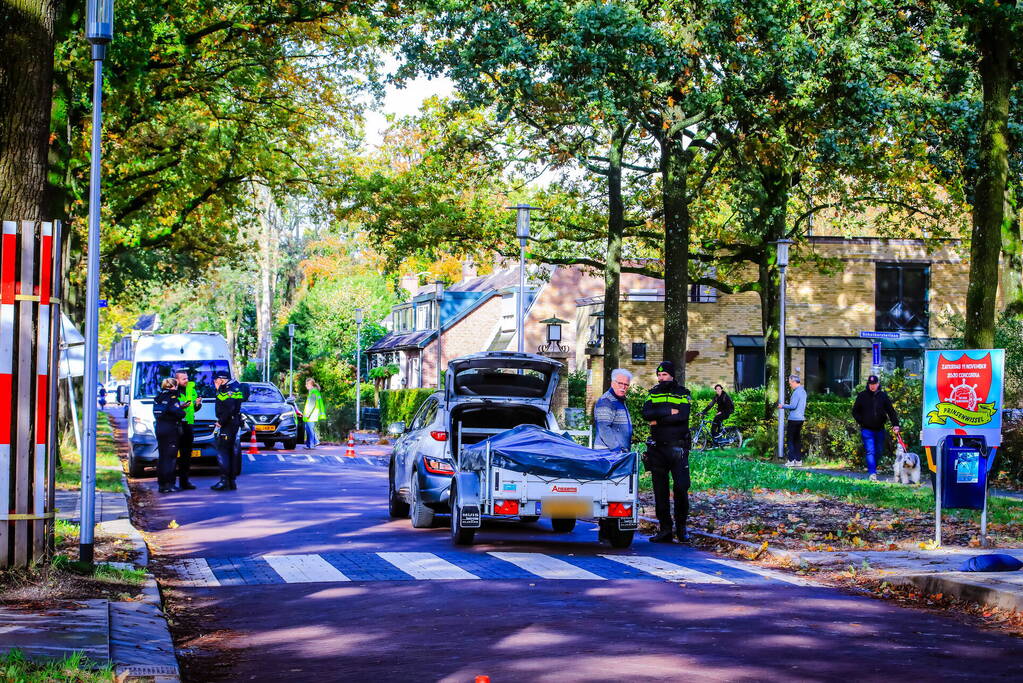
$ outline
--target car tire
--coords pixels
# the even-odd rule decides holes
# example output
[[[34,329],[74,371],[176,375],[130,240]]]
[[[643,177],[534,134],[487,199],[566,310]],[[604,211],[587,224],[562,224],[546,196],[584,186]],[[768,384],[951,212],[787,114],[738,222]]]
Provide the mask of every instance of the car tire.
[[[468,529],[460,527],[460,510],[457,505],[456,491],[454,482],[452,483],[450,495],[451,495],[451,507],[452,511],[451,522],[451,535],[452,543],[457,546],[466,546],[473,545],[476,529]]]
[[[551,523],[553,530],[558,533],[568,533],[574,530],[577,522],[576,518],[552,518]]]
[[[296,440],[290,440],[282,442],[283,448],[287,450],[294,450],[297,444]]]
[[[409,516],[410,510],[408,503],[403,500],[395,488],[394,479],[394,470],[392,461],[389,473],[388,513],[391,518],[404,518]]]
[[[625,531],[609,525],[605,530],[604,534],[609,543],[613,548],[622,549],[630,547],[633,541],[635,530],[629,530]]]
[[[524,523],[529,524],[536,523],[541,517],[533,515],[529,515],[527,516],[520,516],[520,521]]]
[[[435,514],[434,510],[425,505],[422,500],[419,490],[418,472],[413,471],[411,479],[411,495],[412,501],[410,507],[410,517],[413,528],[429,528],[433,526]]]
[[[137,461],[133,455],[129,454],[128,459],[128,475],[133,478],[139,478],[144,477],[145,465]]]

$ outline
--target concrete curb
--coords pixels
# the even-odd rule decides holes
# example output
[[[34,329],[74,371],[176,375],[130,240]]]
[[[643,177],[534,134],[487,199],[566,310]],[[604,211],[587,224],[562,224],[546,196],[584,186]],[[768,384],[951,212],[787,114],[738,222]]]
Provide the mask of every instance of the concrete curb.
[[[1012,609],[1023,612],[1023,592],[1006,590],[981,581],[975,573],[949,572],[928,574],[914,574],[886,577],[885,580],[892,585],[919,588],[926,594],[931,595],[941,593],[990,607]]]

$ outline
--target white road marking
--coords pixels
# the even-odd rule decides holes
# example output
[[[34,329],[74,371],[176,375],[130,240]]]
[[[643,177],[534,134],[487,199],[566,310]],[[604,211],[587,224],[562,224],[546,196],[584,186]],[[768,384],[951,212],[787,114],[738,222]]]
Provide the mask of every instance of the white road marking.
[[[306,453],[304,457],[305,457],[309,463],[313,463],[314,461],[313,457],[311,455],[307,454]]]
[[[274,570],[278,575],[288,583],[337,582],[351,581],[350,579],[332,565],[318,555],[311,554],[309,555],[267,555],[261,556]]]
[[[249,454],[247,454],[249,461],[254,462],[255,462],[255,458],[253,455]]]
[[[559,559],[539,553],[503,552],[489,552],[488,554],[494,557],[511,563],[529,572],[546,579],[603,580],[604,578]]]
[[[362,457],[361,460],[362,460],[367,464],[373,466],[375,463],[368,458],[364,457]]]
[[[750,562],[739,561],[715,558],[711,562],[748,572],[768,578],[800,586],[817,586],[821,585],[809,580],[801,577],[790,575],[785,572],[762,567]]]
[[[333,457],[338,463],[343,465],[345,461],[339,456],[326,456],[329,457]]]
[[[663,560],[655,557],[637,556],[601,555],[601,557],[627,565],[666,580],[676,582],[721,584],[732,585],[732,581]]]
[[[280,453],[276,453],[276,456],[280,462],[285,462],[286,460]]]
[[[381,552],[375,554],[416,579],[478,579],[478,577],[451,563],[431,553],[417,552]]]
[[[183,585],[199,587],[210,586],[221,586],[220,582],[213,573],[206,560],[199,558],[186,558],[170,565],[177,575],[180,581]]]

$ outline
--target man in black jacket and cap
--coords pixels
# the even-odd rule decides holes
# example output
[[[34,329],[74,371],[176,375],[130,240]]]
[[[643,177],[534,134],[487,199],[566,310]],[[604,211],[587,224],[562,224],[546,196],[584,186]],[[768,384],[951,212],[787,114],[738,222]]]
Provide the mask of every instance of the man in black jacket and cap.
[[[673,542],[673,530],[679,541],[684,542],[689,539],[686,528],[689,509],[688,492],[690,485],[690,476],[688,459],[690,440],[689,424],[691,405],[691,394],[686,388],[675,381],[675,365],[670,361],[662,361],[657,368],[657,385],[650,390],[650,397],[643,406],[642,413],[651,426],[651,435],[647,442],[647,451],[643,462],[651,474],[659,532],[650,538],[650,542],[669,543]],[[669,486],[669,475],[671,479],[671,491],[674,495],[674,520],[672,516]]]
[[[214,375],[214,384],[217,390],[215,410],[219,432],[216,442],[221,479],[210,488],[217,491],[236,491],[235,477],[240,469],[240,455],[237,451],[236,440],[241,424],[241,406],[244,400],[244,394],[239,383],[231,379],[229,373],[221,371]]]
[[[876,460],[883,453],[886,442],[885,423],[889,418],[893,426],[893,431],[898,433],[900,429],[898,416],[887,393],[881,390],[879,377],[871,374],[867,381],[867,388],[857,395],[851,413],[860,427],[870,481],[877,481]]]

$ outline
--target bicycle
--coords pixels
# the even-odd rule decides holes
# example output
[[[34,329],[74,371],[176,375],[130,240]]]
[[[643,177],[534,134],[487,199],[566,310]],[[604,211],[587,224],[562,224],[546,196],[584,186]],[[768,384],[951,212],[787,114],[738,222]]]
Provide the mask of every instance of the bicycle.
[[[692,451],[702,451],[720,448],[736,448],[741,447],[743,440],[742,432],[735,426],[723,426],[719,434],[715,436],[711,433],[714,417],[709,415],[704,415],[699,425],[693,433],[691,447]]]

